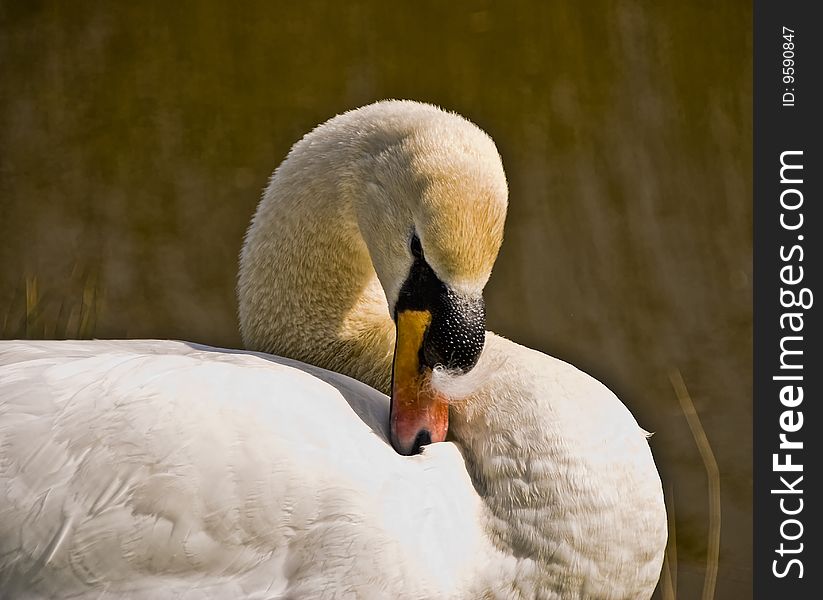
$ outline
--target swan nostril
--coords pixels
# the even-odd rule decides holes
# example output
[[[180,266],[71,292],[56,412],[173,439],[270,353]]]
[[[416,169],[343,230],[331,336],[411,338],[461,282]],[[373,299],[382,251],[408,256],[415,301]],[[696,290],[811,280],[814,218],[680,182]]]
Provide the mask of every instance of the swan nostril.
[[[411,451],[412,456],[421,452],[422,446],[430,444],[432,440],[430,432],[425,429],[419,432],[416,437]]]

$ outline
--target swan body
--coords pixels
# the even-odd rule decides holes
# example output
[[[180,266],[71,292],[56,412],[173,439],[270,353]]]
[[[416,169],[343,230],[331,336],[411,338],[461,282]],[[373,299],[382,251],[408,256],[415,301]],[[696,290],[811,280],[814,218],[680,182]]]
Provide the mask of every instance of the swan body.
[[[3,598],[230,598],[441,597],[465,577],[477,544],[479,503],[457,449],[442,443],[411,459],[398,456],[387,443],[388,399],[368,386],[345,376],[280,358],[164,341],[0,342],[0,427],[4,459],[0,467],[0,579]],[[427,546],[420,532],[433,536],[448,535],[444,544]],[[456,494],[429,494],[429,489],[451,486]]]
[[[381,102],[332,119],[299,142],[273,176],[246,237],[238,286],[241,332],[250,352],[163,341],[0,342],[0,596],[14,598],[547,598],[649,598],[659,575],[667,535],[661,486],[646,436],[624,405],[601,383],[570,365],[487,332],[480,353],[433,336],[441,326],[458,338],[477,324],[475,311],[502,238],[507,191],[497,151],[488,136],[462,118],[416,102]],[[421,394],[448,399],[448,442],[426,445],[420,454],[404,457],[394,451],[397,359],[407,315],[426,315],[416,355],[467,364],[456,371],[420,362]],[[414,274],[439,295],[427,305],[409,284]],[[452,311],[446,321],[437,321],[440,310]]]

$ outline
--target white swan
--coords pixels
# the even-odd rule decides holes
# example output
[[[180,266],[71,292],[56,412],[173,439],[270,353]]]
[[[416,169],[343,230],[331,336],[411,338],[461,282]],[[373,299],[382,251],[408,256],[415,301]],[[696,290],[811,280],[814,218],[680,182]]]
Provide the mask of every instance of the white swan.
[[[241,259],[239,294],[242,333],[247,346],[292,358],[163,341],[0,342],[0,595],[4,598],[611,598],[648,598],[656,585],[667,536],[661,485],[644,433],[624,405],[603,385],[568,364],[486,332],[483,346],[482,292],[501,241],[507,194],[502,167],[493,142],[470,122],[427,105],[394,101],[374,104],[334,118],[300,140],[275,173],[250,228]],[[346,373],[394,396],[390,420],[388,397],[353,379],[290,359],[297,359]],[[455,442],[426,445],[420,455],[400,456],[388,442],[405,454],[445,435],[447,427]],[[469,372],[455,376],[431,365]]]

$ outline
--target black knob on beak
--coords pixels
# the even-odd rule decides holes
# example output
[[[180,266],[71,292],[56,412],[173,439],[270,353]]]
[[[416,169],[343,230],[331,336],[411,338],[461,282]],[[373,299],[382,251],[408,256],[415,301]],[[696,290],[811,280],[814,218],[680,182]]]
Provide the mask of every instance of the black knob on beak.
[[[485,339],[485,312],[482,297],[463,298],[444,287],[431,306],[432,320],[425,335],[423,347],[423,363],[432,368],[441,365],[452,371],[466,372],[472,369],[477,363],[483,348]]]

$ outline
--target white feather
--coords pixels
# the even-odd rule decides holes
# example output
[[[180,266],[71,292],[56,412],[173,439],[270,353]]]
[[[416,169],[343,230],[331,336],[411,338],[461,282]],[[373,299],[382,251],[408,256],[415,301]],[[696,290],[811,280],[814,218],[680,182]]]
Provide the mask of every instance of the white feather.
[[[150,341],[94,342],[0,342],[0,579],[3,598],[118,598],[307,598],[362,597],[448,597],[468,575],[482,545],[478,525],[479,503],[458,451],[449,443],[412,458],[399,457],[387,443],[388,398],[351,378],[276,357],[173,342]]]

